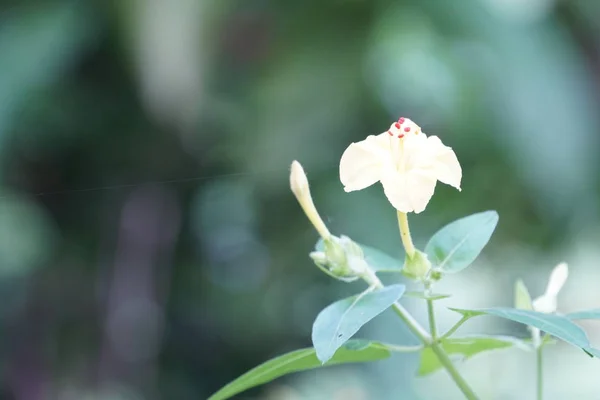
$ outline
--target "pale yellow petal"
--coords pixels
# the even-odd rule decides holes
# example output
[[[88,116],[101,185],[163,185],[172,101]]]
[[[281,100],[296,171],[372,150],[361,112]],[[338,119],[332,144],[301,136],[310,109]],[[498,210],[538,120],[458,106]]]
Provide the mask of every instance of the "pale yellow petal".
[[[383,166],[386,163],[390,163],[390,158],[389,141],[387,132],[376,136],[372,135],[362,141],[350,144],[341,157],[339,169],[341,182],[344,186],[346,192],[360,190],[372,185],[380,180]]]
[[[384,192],[389,201],[398,211],[419,213],[424,210],[433,195],[436,184],[436,179],[426,171],[420,170],[412,170],[404,173],[391,169],[385,169],[381,181],[384,188]]]
[[[443,183],[450,185],[460,190],[460,186],[462,177],[462,170],[458,160],[452,148],[445,146],[437,136],[431,136],[427,138],[428,149],[431,153],[434,168],[437,179]]]

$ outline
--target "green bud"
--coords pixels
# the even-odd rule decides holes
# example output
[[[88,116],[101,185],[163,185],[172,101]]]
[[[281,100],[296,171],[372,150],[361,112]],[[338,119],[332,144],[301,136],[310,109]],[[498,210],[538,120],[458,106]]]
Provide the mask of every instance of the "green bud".
[[[402,272],[404,275],[412,279],[419,280],[426,280],[431,268],[431,263],[428,259],[427,255],[420,251],[416,250],[412,257],[413,258],[406,256],[404,266]]]
[[[347,262],[346,251],[342,245],[341,240],[333,236],[324,242],[325,248],[325,254],[327,258],[327,264],[332,273],[336,274],[345,275],[345,273]]]
[[[332,236],[324,240],[324,251],[319,251],[311,252],[310,256],[318,267],[331,276],[342,281],[352,281],[363,275],[368,268],[362,249],[354,242],[349,238],[345,236],[337,237]]]
[[[339,240],[340,243],[345,250],[348,255],[351,255],[364,259],[364,254],[362,248],[356,243],[352,241],[349,237],[342,235]]]
[[[442,276],[442,272],[437,270],[432,270],[430,273],[430,277],[431,281],[435,282],[441,280]]]

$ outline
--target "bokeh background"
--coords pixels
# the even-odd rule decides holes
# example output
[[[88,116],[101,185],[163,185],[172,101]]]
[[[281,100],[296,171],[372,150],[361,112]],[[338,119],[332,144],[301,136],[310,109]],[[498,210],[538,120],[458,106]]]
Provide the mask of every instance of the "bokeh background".
[[[442,330],[458,319],[445,307],[512,306],[514,280],[522,276],[534,296],[542,293],[550,270],[560,261],[568,261],[572,274],[560,298],[559,310],[566,312],[600,307],[600,174],[600,2],[589,0],[318,0],[293,1],[171,0],[0,0],[0,399],[130,400],[145,399],[202,399],[253,366],[283,352],[310,345],[310,325],[319,311],[337,298],[359,292],[363,286],[333,281],[313,267],[308,256],[317,237],[288,188],[290,162],[297,158],[308,172],[316,204],[331,230],[402,257],[394,212],[378,186],[346,195],[336,175],[340,155],[349,143],[384,130],[399,116],[409,117],[456,150],[464,172],[462,193],[441,184],[425,213],[410,217],[416,243],[421,246],[441,225],[474,212],[497,209],[501,220],[489,246],[472,268],[443,282],[437,290],[455,295],[439,303]],[[415,379],[416,357],[397,355],[383,362],[296,374],[239,395],[239,399],[449,399],[461,397],[444,373]],[[524,399],[534,397],[534,354],[509,350],[481,355],[460,364],[460,369],[484,399]],[[600,362],[563,343],[546,352],[546,399],[596,399],[600,394]],[[409,345],[414,340],[392,314],[384,313],[357,335]],[[525,327],[488,317],[468,323],[461,331],[526,335]],[[593,343],[600,346],[600,322],[583,324]],[[405,300],[418,319],[425,321],[423,303]]]

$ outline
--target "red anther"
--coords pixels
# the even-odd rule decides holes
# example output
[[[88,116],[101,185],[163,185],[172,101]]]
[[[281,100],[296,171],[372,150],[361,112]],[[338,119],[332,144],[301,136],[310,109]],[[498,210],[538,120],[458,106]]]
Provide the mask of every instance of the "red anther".
[[[404,136],[404,134],[400,134],[399,133],[398,138],[403,138]]]
[[[405,119],[406,118],[402,117],[401,118],[400,117],[398,121],[400,124],[404,123]]]
[[[394,126],[398,129],[400,129],[401,125],[400,123],[395,123]]]
[[[388,130],[387,133],[391,136],[393,136],[393,133],[392,132]]]
[[[406,132],[410,132],[410,127],[405,127],[404,130]]]

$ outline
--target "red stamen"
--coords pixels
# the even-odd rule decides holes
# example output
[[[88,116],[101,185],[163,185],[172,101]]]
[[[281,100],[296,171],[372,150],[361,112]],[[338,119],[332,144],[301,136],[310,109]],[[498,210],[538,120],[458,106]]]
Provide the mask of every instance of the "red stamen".
[[[398,138],[403,138],[404,136],[404,134],[400,134],[399,133]]]
[[[398,129],[400,129],[401,125],[402,124],[396,123],[393,125]]]
[[[410,127],[405,127],[404,130],[406,132],[410,132]]]
[[[388,130],[387,133],[391,136],[393,136],[393,133],[392,132]]]

